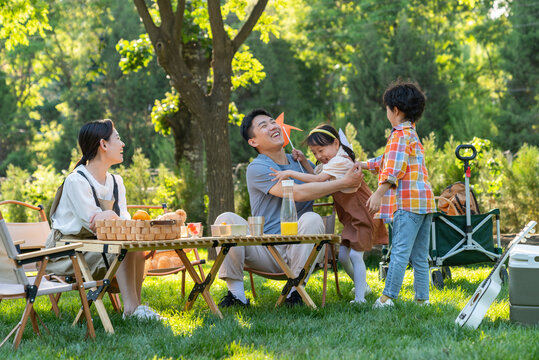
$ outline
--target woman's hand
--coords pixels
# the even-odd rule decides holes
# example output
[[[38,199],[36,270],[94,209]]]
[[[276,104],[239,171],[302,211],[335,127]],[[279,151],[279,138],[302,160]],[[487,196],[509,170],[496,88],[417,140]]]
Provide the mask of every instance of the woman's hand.
[[[271,171],[272,169],[272,173],[268,174],[271,176],[274,176],[274,180],[273,178],[272,181],[279,181],[289,179],[291,174],[289,170],[281,171],[275,170],[277,169],[270,168]]]
[[[105,210],[107,211],[98,212],[94,213],[90,218],[90,230],[91,230],[95,232],[95,224],[96,220],[116,220],[121,218],[113,211],[111,210]]]

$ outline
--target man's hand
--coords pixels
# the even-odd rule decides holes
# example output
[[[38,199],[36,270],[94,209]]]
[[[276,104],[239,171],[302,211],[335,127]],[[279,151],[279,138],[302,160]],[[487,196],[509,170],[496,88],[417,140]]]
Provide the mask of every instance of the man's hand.
[[[273,176],[274,176],[274,180],[273,178],[272,181],[279,181],[289,179],[291,174],[289,170],[279,171],[270,167],[270,170],[273,172],[268,175]]]
[[[111,210],[105,210],[107,211],[97,212],[90,217],[90,230],[94,231],[95,233],[95,224],[96,220],[116,220],[121,218],[113,211]]]
[[[308,160],[306,158],[305,156],[302,152],[302,151],[297,149],[293,149],[292,152],[292,156],[295,161],[300,161],[298,162],[302,163]]]
[[[347,172],[342,179],[344,187],[345,188],[359,188],[361,185],[364,175],[361,170],[360,164],[356,162],[353,167],[349,170]]]

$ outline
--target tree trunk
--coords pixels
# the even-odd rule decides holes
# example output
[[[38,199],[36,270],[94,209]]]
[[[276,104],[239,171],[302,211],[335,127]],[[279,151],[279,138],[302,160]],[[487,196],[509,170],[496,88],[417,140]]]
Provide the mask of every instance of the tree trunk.
[[[214,107],[216,111],[212,111],[213,119],[203,119],[200,123],[205,125],[205,131],[203,133],[207,165],[206,167],[207,171],[206,176],[209,200],[208,223],[211,224],[219,214],[228,211],[234,211],[234,192],[232,174],[232,168],[231,155],[229,149],[228,122],[228,112]]]

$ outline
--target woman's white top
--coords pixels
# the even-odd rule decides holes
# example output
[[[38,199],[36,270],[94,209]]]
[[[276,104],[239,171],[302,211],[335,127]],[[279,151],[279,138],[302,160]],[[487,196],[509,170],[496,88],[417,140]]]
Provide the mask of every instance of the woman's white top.
[[[346,173],[349,170],[354,166],[354,162],[350,159],[348,155],[345,151],[341,146],[338,151],[336,155],[325,164],[321,164],[317,166],[314,170],[315,174],[325,173],[330,175],[333,181],[334,180],[342,178]],[[347,188],[340,191],[346,193],[352,193],[356,192],[358,188]]]
[[[59,230],[63,235],[71,235],[78,234],[83,226],[90,231],[89,221],[91,216],[96,213],[102,211],[96,204],[89,182],[90,181],[94,188],[99,199],[106,200],[113,200],[113,194],[114,182],[111,174],[107,172],[105,185],[100,184],[90,173],[84,165],[79,165],[72,173],[68,175],[64,183],[63,192],[55,213],[52,217],[52,228]],[[126,192],[123,180],[120,175],[114,175],[118,188],[118,203],[120,211],[120,218],[125,219],[130,219],[130,215],[127,210],[126,197]],[[87,179],[77,173],[78,169],[86,175]]]

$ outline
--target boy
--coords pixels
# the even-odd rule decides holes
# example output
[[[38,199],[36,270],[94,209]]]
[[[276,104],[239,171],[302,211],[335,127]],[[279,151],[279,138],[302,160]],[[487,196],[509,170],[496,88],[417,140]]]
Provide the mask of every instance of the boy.
[[[428,256],[430,227],[435,206],[434,196],[429,182],[424,157],[424,150],[415,129],[415,124],[420,118],[424,110],[426,97],[416,83],[398,81],[387,88],[383,96],[383,102],[386,108],[387,117],[393,128],[385,148],[384,154],[376,158],[361,163],[362,168],[378,173],[378,188],[367,201],[367,206],[372,213],[377,213],[375,217],[383,219],[387,222],[393,221],[392,244],[391,256],[384,289],[382,295],[375,301],[374,308],[394,306],[393,300],[397,298],[401,288],[407,264],[410,260],[414,270],[414,288],[416,301],[421,304],[429,304],[429,271]]]

